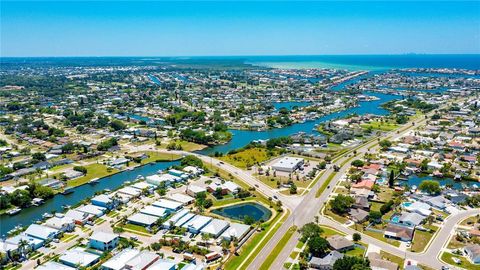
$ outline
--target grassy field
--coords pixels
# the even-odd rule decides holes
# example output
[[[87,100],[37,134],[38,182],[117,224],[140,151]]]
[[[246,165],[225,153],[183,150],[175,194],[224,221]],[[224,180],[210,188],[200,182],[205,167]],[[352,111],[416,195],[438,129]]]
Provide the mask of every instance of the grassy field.
[[[249,148],[251,149],[246,149],[237,153],[233,154],[228,154],[218,158],[237,167],[241,168],[245,168],[250,167],[256,164],[256,163],[260,163],[268,160],[277,155],[270,156],[265,148]]]
[[[432,226],[429,227],[434,231],[428,232],[417,230],[415,231],[414,238],[412,242],[412,245],[410,249],[413,252],[422,252],[426,247],[429,242],[432,238],[435,233],[438,229],[438,227]]]
[[[261,265],[260,269],[269,269],[272,264],[275,260],[283,248],[287,243],[297,229],[297,227],[295,226],[291,226],[293,227],[290,227],[286,234],[282,237],[275,247],[268,256],[265,260],[263,264]]]
[[[180,159],[181,157],[182,156],[171,153],[163,153],[152,151],[148,151],[144,153],[149,156],[149,157],[141,161],[141,164],[145,164],[158,161],[170,161]]]
[[[75,187],[86,183],[93,179],[98,178],[100,178],[111,175],[119,171],[115,169],[108,170],[106,165],[100,164],[91,164],[89,165],[83,166],[87,169],[87,173],[85,176],[70,180],[67,181],[67,186],[70,187]]]
[[[449,253],[445,252],[443,252],[441,258],[443,261],[451,265],[457,266],[465,269],[472,270],[480,270],[480,265],[475,265],[469,262],[465,257]],[[461,261],[460,264],[456,264],[453,260],[453,258],[457,258]]]
[[[126,231],[133,232],[131,233],[136,233],[140,235],[148,236],[152,236],[152,234],[151,234],[147,231],[145,227],[133,224],[130,224],[128,223],[120,227],[122,228]]]
[[[361,127],[365,129],[371,128],[375,130],[386,131],[391,131],[396,129],[400,126],[393,121],[388,121],[384,122],[378,121],[371,121],[370,123],[362,124]]]
[[[317,198],[320,197],[320,196],[328,186],[333,178],[334,178],[337,173],[336,172],[332,172],[334,173],[331,173],[319,189],[317,190],[316,195]],[[323,172],[322,175],[323,177]]]
[[[224,266],[224,270],[231,270],[244,269],[255,259],[255,253],[247,259],[247,257],[253,250],[257,246],[258,246],[257,250],[261,250],[272,237],[289,215],[287,214],[274,226],[271,232],[267,235],[268,231],[275,222],[281,217],[281,212],[275,216],[275,217],[268,225],[266,229],[261,232],[254,235],[244,245],[239,252],[240,256],[232,257]],[[266,235],[266,239],[260,244],[259,244],[262,239]],[[241,269],[238,267],[245,261]]]
[[[346,234],[342,232],[338,231],[333,228],[326,226],[319,226],[321,227],[323,231],[322,236],[324,237],[328,237],[334,235],[338,235],[345,236]]]
[[[345,254],[345,255],[350,256],[363,257],[366,251],[366,248],[356,247],[354,249],[346,251]]]
[[[201,150],[207,147],[204,145],[194,143],[181,140],[176,140],[172,142],[174,142],[177,144],[181,145],[182,149],[185,151],[190,151],[188,152],[194,151]],[[168,143],[163,143],[157,148],[166,149]]]

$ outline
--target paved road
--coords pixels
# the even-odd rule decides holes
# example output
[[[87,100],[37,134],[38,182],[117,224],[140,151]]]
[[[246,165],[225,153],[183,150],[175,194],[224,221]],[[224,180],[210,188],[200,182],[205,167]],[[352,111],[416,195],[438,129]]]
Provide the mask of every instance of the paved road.
[[[263,262],[290,227],[295,224],[300,227],[309,222],[313,221],[314,216],[318,215],[321,208],[328,200],[332,188],[325,190],[317,199],[315,195],[319,189],[333,171],[330,167],[322,176],[310,192],[306,195],[301,203],[294,211],[292,216],[281,226],[277,232],[257,256],[247,269],[259,269]],[[282,269],[285,262],[297,243],[298,234],[295,234],[286,244],[270,268],[271,269]],[[422,117],[409,122],[397,131],[392,131],[384,136],[389,138],[390,140],[394,140],[400,137],[426,122],[426,119]],[[340,170],[332,179],[329,186],[334,187],[349,168],[350,164],[346,161],[351,158],[349,154],[345,154],[332,164],[339,166]],[[376,141],[372,141],[356,149],[355,158],[360,158],[362,155],[379,147]],[[394,255],[404,255],[395,250]],[[367,244],[369,238],[365,237]],[[336,223],[333,227],[339,227]],[[346,163],[342,166],[345,161]]]

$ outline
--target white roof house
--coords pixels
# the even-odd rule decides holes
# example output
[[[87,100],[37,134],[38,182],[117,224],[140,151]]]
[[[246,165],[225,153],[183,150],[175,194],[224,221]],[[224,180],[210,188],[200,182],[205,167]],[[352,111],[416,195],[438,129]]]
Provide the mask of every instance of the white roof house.
[[[208,191],[206,189],[206,188],[195,185],[188,185],[186,189],[186,193],[190,195],[191,196],[195,196],[199,193]]]
[[[131,222],[129,223],[134,223],[140,225],[146,226],[150,226],[155,223],[158,219],[158,217],[144,214],[142,213],[137,213],[127,218],[127,221]]]
[[[78,208],[75,210],[82,212],[99,217],[102,216],[107,209],[104,207],[97,206],[90,204],[86,205],[85,205]]]
[[[212,219],[207,225],[200,230],[201,233],[204,234],[208,234],[212,235],[216,238],[222,234],[230,225],[228,221],[217,219]]]
[[[98,232],[94,232],[90,237],[89,239],[104,243],[107,243],[112,241],[119,237],[117,234],[110,233],[99,231]]]
[[[237,223],[231,223],[229,228],[228,228],[222,233],[221,237],[227,240],[231,240],[233,236],[234,237],[238,240],[240,240],[247,234],[250,229],[250,226],[248,225]]]
[[[182,225],[182,227],[187,228],[190,232],[195,233],[199,233],[202,228],[206,226],[210,221],[211,223],[212,218],[210,217],[205,216],[197,215],[188,222],[186,224]]]
[[[33,224],[29,226],[25,232],[26,235],[37,238],[42,240],[53,239],[59,232],[59,230],[42,225],[37,224]]]
[[[147,270],[175,270],[176,268],[176,263],[173,261],[169,260],[159,259],[152,265],[147,268]]]
[[[410,205],[404,207],[407,211],[412,212],[414,212],[425,216],[429,216],[430,215],[432,211],[430,210],[431,208],[431,206],[426,203],[416,201]]]
[[[87,252],[80,248],[76,248],[74,249],[65,251],[63,256],[59,257],[59,261],[66,265],[75,267],[79,266],[84,267],[90,266],[97,262],[100,257],[101,256],[88,252]]]
[[[178,193],[173,193],[175,194],[168,195],[167,198],[174,201],[182,203],[184,205],[185,205],[189,204],[195,200],[193,197],[184,194]]]
[[[141,194],[141,190],[128,186],[122,188],[117,191],[118,193],[122,193],[130,196],[135,197],[139,196]]]
[[[105,194],[101,194],[92,198],[91,201],[92,204],[100,206],[105,205],[111,204],[113,201],[110,196],[109,196]],[[100,204],[97,204],[98,203]]]
[[[21,241],[26,241],[32,250],[35,250],[43,246],[44,242],[44,240],[31,236],[24,234],[20,234],[13,237],[6,239],[6,241],[2,243],[0,241],[0,247],[1,249],[1,245],[6,244],[5,248],[6,250],[15,248],[16,245],[18,247]],[[13,247],[9,245],[14,245]]]
[[[140,210],[140,213],[157,217],[157,218],[162,217],[162,218],[168,215],[168,212],[163,208],[153,206],[149,205],[151,206],[147,206]]]
[[[175,223],[174,225],[178,227],[182,226],[184,225],[196,216],[196,215],[192,213],[188,213],[182,217],[176,222]]]
[[[61,217],[57,217],[55,216],[51,218],[50,218],[45,221],[45,225],[52,228],[59,230],[66,231],[73,229],[75,222],[73,218],[65,216]]]
[[[159,255],[156,254],[152,252],[146,251],[142,251],[126,263],[126,268],[130,270],[141,270],[145,269],[149,266],[151,265],[159,259]]]
[[[177,182],[182,180],[182,178],[174,176],[174,175],[167,174],[164,174],[160,175],[155,175],[147,176],[146,178],[146,182],[157,186],[163,183],[166,185],[168,185],[173,182]]]
[[[102,269],[109,270],[119,270],[124,269],[126,263],[136,256],[141,252],[135,249],[124,249],[113,257],[104,263],[102,265]]]
[[[303,164],[304,160],[303,158],[291,157],[284,157],[272,164],[271,168],[277,171],[292,172],[293,172]]]
[[[187,166],[183,168],[183,171],[187,172],[194,175],[198,175],[204,172],[204,170],[200,168],[193,166]]]
[[[77,268],[70,267],[63,264],[58,263],[53,261],[49,261],[44,264],[37,267],[36,269],[39,270],[74,270]]]
[[[176,222],[190,212],[186,209],[182,209],[182,210],[178,212],[171,217],[166,221],[163,223],[163,227],[169,228],[171,223],[175,224]]]
[[[74,221],[83,223],[91,217],[92,217],[92,215],[87,213],[78,211],[74,209],[70,209],[65,213],[65,217],[68,217],[73,219]]]
[[[182,208],[183,208],[183,204],[178,202],[164,199],[161,199],[151,204],[156,207],[160,207],[165,209],[171,212],[176,211]]]
[[[131,186],[131,187],[141,190],[145,190],[145,189],[149,190],[154,188],[156,186],[146,183],[148,182],[141,181],[143,182],[138,182],[132,185]]]

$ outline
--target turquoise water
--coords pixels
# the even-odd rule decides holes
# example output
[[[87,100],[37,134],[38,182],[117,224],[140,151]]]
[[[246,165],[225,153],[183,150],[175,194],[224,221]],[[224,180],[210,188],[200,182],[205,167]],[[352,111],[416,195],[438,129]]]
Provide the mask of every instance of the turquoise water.
[[[422,181],[427,180],[433,180],[438,182],[443,186],[448,184],[453,185],[453,188],[457,190],[461,190],[463,185],[470,187],[475,184],[480,187],[480,183],[476,182],[458,181],[454,181],[453,179],[449,178],[438,178],[430,176],[418,177],[420,176],[413,175],[409,177],[407,182],[410,187],[414,185],[419,186]]]
[[[118,188],[126,181],[134,181],[138,175],[148,176],[154,174],[159,170],[163,170],[173,165],[179,165],[180,161],[175,161],[171,162],[162,162],[154,163],[139,167],[131,171],[124,171],[114,175],[103,178],[95,185],[86,184],[75,188],[73,193],[65,195],[59,194],[48,200],[43,204],[37,207],[32,207],[24,209],[18,214],[13,216],[5,215],[0,215],[0,235],[5,235],[8,231],[12,229],[17,225],[28,225],[36,220],[41,219],[43,213],[49,213],[53,211],[62,212],[63,210],[62,206],[66,204],[73,205],[92,196],[97,192],[107,189],[113,190]]]
[[[480,55],[476,54],[448,55],[449,54],[437,55],[427,55],[406,54],[402,55],[317,55],[295,56],[256,56],[246,57],[246,62],[254,65],[265,66],[275,68],[332,68],[352,70],[378,70],[396,68],[451,68],[474,69],[480,69]]]
[[[298,123],[282,128],[273,129],[262,131],[240,130],[230,130],[233,135],[231,141],[225,144],[213,146],[199,151],[198,152],[205,155],[212,154],[216,152],[220,152],[225,153],[231,150],[240,148],[248,144],[253,140],[263,140],[285,136],[288,136],[300,132],[304,132],[308,134],[320,134],[315,130],[315,125],[321,123],[331,120],[344,117],[353,114],[357,114],[362,115],[366,114],[387,115],[388,111],[380,107],[381,104],[394,99],[399,99],[399,96],[379,93],[372,93],[366,92],[365,94],[371,95],[381,98],[378,100],[360,102],[358,107],[351,108],[338,112],[326,115],[313,121],[308,121],[304,123]]]
[[[271,217],[272,213],[269,209],[258,203],[247,202],[247,203],[238,204],[217,209],[213,210],[212,212],[218,215],[232,219],[243,221],[245,216],[249,216],[258,221],[262,220],[265,221]]]
[[[404,207],[408,207],[413,203],[411,202],[403,202],[402,205]]]
[[[400,217],[401,216],[396,215],[392,217],[391,220],[393,223],[399,223]]]

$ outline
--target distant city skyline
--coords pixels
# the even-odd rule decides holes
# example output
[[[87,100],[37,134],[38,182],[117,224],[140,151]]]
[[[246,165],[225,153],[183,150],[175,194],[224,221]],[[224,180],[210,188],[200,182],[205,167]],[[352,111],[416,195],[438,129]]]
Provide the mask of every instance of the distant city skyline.
[[[1,16],[1,57],[57,56],[223,56],[288,55],[335,55],[384,54],[480,54],[480,1],[462,2],[431,1],[423,2],[406,1],[402,2],[365,2],[361,1],[345,2],[324,1],[319,2],[109,2],[82,2],[2,1]]]

